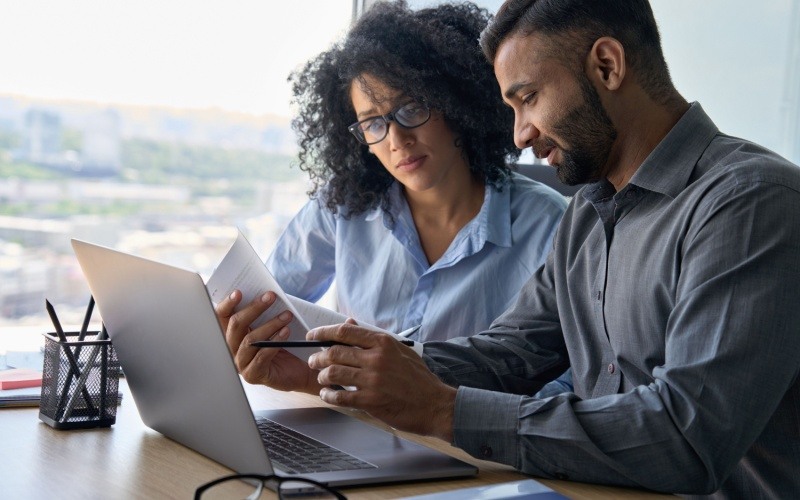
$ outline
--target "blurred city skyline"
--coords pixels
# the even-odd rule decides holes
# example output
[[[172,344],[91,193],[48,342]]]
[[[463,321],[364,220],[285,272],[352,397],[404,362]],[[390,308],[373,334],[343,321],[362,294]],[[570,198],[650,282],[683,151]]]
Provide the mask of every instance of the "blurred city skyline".
[[[254,0],[191,2],[183,0],[148,0],[122,5],[101,0],[25,1],[2,0],[0,29],[0,166],[5,174],[0,187],[0,326],[47,322],[41,305],[45,295],[79,320],[88,293],[68,244],[76,236],[207,273],[232,241],[236,227],[244,228],[265,257],[285,224],[306,199],[307,180],[290,166],[296,146],[288,122],[292,114],[287,75],[343,35],[352,14],[352,0],[296,0],[289,2]],[[651,0],[674,82],[686,100],[699,101],[723,132],[752,140],[800,163],[800,0]],[[112,167],[99,179],[73,168],[80,160],[84,167],[105,162]],[[415,8],[439,2],[432,0],[410,0]],[[486,0],[480,3],[494,11],[502,1]]]
[[[254,115],[292,116],[287,78],[292,71],[345,34],[352,14],[352,0],[298,0],[286,2],[252,0],[193,2],[182,0],[145,0],[131,4],[113,4],[99,0],[74,0],[63,2],[32,0],[24,2],[4,1],[0,30],[0,58],[5,66],[0,74],[0,93],[51,99],[72,99],[104,103],[234,111]],[[800,119],[800,92],[791,89],[800,86],[800,40],[796,24],[800,22],[796,0],[765,0],[757,3],[746,0],[651,0],[661,33],[666,56],[677,89],[690,101],[699,101],[723,131],[755,141],[799,162],[800,146],[795,147]],[[410,0],[413,8],[441,3],[437,0]],[[499,0],[478,1],[494,12],[503,2]]]

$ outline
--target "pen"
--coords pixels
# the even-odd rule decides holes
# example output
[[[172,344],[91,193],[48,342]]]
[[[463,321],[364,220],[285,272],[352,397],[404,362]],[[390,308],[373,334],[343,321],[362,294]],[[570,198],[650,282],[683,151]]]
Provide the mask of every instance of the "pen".
[[[95,303],[93,296],[90,294],[90,299],[78,337],[78,341],[83,341],[88,331],[89,324]],[[72,370],[67,375],[66,381],[63,388],[61,398],[62,402],[67,396],[68,389],[71,387],[73,376]],[[78,345],[73,352],[76,359],[80,359],[81,345]],[[57,318],[52,321],[57,321]]]
[[[90,296],[89,304],[88,304],[84,319],[79,335],[78,340],[83,341],[87,333],[90,320],[93,310],[95,303],[93,296]]]
[[[254,347],[269,348],[291,348],[314,347],[331,347],[337,345],[351,345],[345,343],[333,341],[318,341],[308,340],[304,341],[300,340],[301,341],[259,341],[251,342],[250,346]],[[402,345],[413,346],[415,342],[411,340],[398,340]]]
[[[83,371],[80,375],[76,384],[76,389],[69,398],[63,412],[63,417],[64,421],[69,419],[77,403],[79,390],[86,391],[86,384],[92,369],[96,365],[98,354],[101,358],[100,391],[100,409],[101,413],[100,418],[105,418],[106,406],[105,400],[107,369],[107,360],[109,344],[95,344],[88,357]],[[96,337],[94,341],[102,341],[108,338],[105,325],[103,322],[101,330]]]
[[[88,360],[79,376],[75,387],[68,399],[63,411],[63,420],[67,421],[70,417],[81,392],[87,391],[86,386],[86,382],[91,372],[97,356],[101,349],[101,345],[95,345],[88,356]],[[91,403],[87,398],[87,402]],[[94,412],[93,408],[91,411]]]
[[[59,320],[56,315],[53,307],[51,303],[46,298],[46,309],[50,317],[59,338],[62,342],[67,342],[67,339]],[[74,358],[71,360],[74,361]]]
[[[108,358],[110,355],[111,344],[109,343],[105,348],[101,355],[101,367],[100,390],[100,407],[101,413],[100,418],[105,420],[106,416],[107,406],[106,398],[108,371]],[[104,340],[108,339],[108,336],[105,324],[101,322],[101,330],[96,339],[97,340]]]
[[[73,353],[67,343],[67,337],[56,315],[52,305],[46,298],[46,309],[50,317],[59,338],[62,343],[63,350],[67,358],[72,374],[77,377],[80,377],[81,372]],[[95,411],[94,405],[92,404],[91,397],[84,385],[81,392],[91,412]],[[62,397],[58,404],[56,415],[58,417],[59,409],[63,407],[63,394]]]

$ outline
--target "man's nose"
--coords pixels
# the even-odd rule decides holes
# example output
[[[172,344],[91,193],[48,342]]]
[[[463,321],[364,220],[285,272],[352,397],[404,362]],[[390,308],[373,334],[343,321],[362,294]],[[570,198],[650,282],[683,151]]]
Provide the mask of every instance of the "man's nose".
[[[528,120],[523,116],[515,115],[514,132],[514,141],[517,148],[524,149],[531,146],[533,142],[539,135],[538,129]]]

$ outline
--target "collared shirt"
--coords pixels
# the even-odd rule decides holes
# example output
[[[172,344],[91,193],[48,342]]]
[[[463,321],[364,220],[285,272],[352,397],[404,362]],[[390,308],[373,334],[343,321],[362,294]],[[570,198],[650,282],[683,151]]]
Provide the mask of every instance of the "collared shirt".
[[[800,498],[800,174],[800,168],[756,144],[721,134],[699,105],[695,102],[618,193],[607,180],[586,186],[571,200],[545,265],[524,287],[517,303],[480,336],[425,344],[425,361],[444,381],[459,386],[455,409],[454,444],[479,457],[509,464],[531,475],[632,486],[668,492],[738,498]],[[545,382],[561,373],[571,360],[575,393],[540,399],[529,397]]]
[[[443,339],[487,328],[495,318],[513,303],[521,287],[544,261],[566,204],[565,199],[554,190],[515,173],[512,181],[503,185],[501,191],[487,185],[483,204],[478,214],[460,230],[444,254],[432,266],[428,263],[407,203],[398,183],[391,186],[389,210],[376,209],[348,218],[332,214],[313,199],[293,218],[266,263],[285,292],[314,302],[324,294],[335,277],[337,304],[339,311],[356,319],[395,332],[422,325],[413,337],[417,340]]]

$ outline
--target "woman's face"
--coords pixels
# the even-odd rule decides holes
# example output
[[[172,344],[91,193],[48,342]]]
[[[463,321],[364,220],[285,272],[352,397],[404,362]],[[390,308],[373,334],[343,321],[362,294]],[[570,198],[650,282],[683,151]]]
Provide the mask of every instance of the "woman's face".
[[[369,146],[371,152],[375,154],[387,171],[408,190],[422,192],[443,186],[457,176],[470,175],[467,161],[460,148],[455,146],[456,136],[446,124],[442,115],[435,110],[431,110],[430,120],[415,128],[404,128],[393,121],[389,122],[387,136],[380,141]],[[387,86],[370,75],[362,75],[361,79],[354,80],[351,85],[351,97],[358,121],[396,111],[399,107],[411,102],[399,92]],[[364,89],[360,80],[370,89],[369,95]]]

